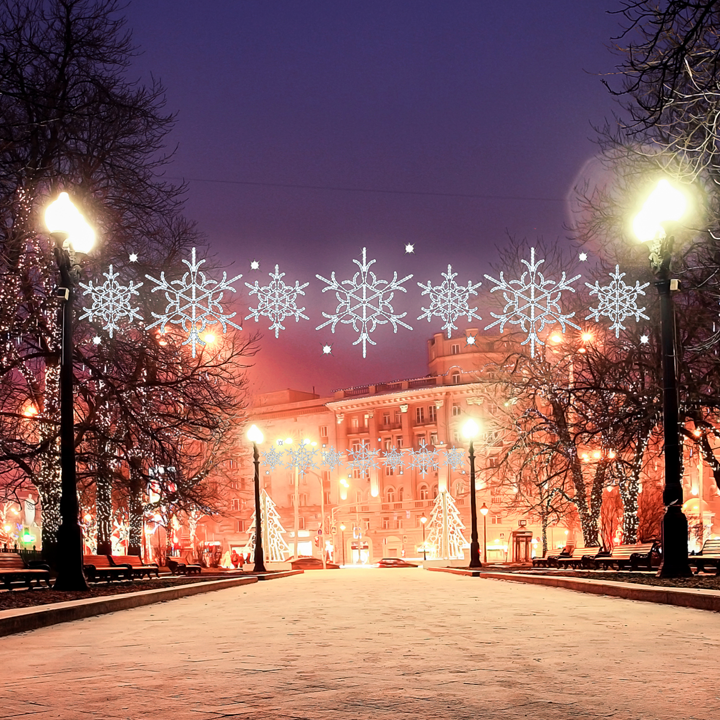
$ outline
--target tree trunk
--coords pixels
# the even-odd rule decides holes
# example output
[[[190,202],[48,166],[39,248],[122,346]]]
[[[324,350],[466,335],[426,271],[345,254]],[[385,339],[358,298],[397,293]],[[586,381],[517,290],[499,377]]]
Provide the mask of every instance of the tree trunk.
[[[141,556],[142,546],[142,532],[144,515],[144,511],[142,499],[143,489],[142,477],[137,466],[139,459],[134,458],[131,461],[130,476],[129,520],[128,554],[133,555]]]
[[[111,539],[112,529],[112,513],[113,509],[112,498],[112,480],[109,469],[105,463],[98,465],[98,472],[96,480],[96,515],[97,537],[97,554],[104,555],[112,554],[112,543]]]

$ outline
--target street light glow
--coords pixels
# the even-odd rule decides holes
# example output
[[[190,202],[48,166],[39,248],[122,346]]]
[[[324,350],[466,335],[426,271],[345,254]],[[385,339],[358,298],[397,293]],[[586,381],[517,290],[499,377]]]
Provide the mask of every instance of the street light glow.
[[[483,505],[480,509],[480,512],[484,515],[482,516],[486,516],[489,511],[489,509],[484,502]]]
[[[66,235],[65,242],[71,245],[74,250],[79,253],[88,253],[95,244],[95,233],[78,209],[71,201],[67,192],[62,192],[55,201],[48,206],[45,213],[45,222],[50,233],[62,233]]]
[[[676,188],[666,179],[661,179],[633,221],[633,231],[641,242],[648,242],[664,235],[663,223],[669,221],[677,221],[684,215],[687,205],[687,199],[684,193]]]
[[[468,419],[463,426],[462,433],[464,438],[470,440],[474,439],[478,435],[479,431],[479,426],[477,422],[472,419]]]
[[[257,426],[253,424],[248,430],[247,435],[248,440],[256,444],[259,444],[263,442],[264,438],[263,434]]]

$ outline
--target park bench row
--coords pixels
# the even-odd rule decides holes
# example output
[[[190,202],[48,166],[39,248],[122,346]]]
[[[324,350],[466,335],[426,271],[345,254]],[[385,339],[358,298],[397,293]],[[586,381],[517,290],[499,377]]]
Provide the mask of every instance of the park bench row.
[[[614,568],[618,570],[629,569],[634,571],[642,569],[651,570],[654,556],[658,554],[659,547],[657,542],[628,545],[618,545],[608,552],[599,547],[577,547],[568,552],[564,550],[559,554],[549,551],[541,558],[533,559],[533,567],[543,567],[597,569],[607,569]],[[714,569],[716,574],[720,575],[720,539],[709,539],[704,544],[700,553],[689,557],[689,562],[696,572]]]
[[[140,557],[132,555],[115,556],[111,555],[83,555],[83,565],[86,576],[90,582],[118,580],[133,580],[137,578],[143,578],[146,574],[149,579],[153,574],[159,578],[159,566],[155,563],[144,564]]]

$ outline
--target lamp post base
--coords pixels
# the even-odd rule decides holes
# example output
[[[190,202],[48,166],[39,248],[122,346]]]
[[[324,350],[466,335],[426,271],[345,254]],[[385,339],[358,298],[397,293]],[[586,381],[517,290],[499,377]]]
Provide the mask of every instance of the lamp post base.
[[[53,586],[53,590],[70,591],[82,591],[90,589],[83,571],[82,559],[83,557],[82,532],[78,524],[69,524],[63,523],[58,530],[57,559],[58,576]]]
[[[480,561],[480,557],[479,542],[471,542],[470,549],[470,557],[469,568],[482,568],[482,562]]]
[[[688,537],[688,522],[679,505],[669,505],[666,509],[661,525],[662,531],[662,542],[663,558],[657,574],[658,577],[670,578],[691,577],[692,573],[688,559],[687,541]]]

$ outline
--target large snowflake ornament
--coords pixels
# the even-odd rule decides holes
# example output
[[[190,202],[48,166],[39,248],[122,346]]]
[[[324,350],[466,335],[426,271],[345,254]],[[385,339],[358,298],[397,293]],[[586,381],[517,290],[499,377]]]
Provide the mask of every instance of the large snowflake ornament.
[[[395,472],[404,468],[403,457],[403,451],[392,446],[389,450],[385,451],[384,455],[381,459],[384,466],[391,468]]]
[[[282,279],[286,273],[279,273],[279,266],[275,265],[275,273],[269,273],[271,281],[267,286],[261,286],[257,280],[254,284],[244,283],[250,290],[249,295],[258,295],[258,308],[249,307],[250,313],[245,319],[254,318],[257,323],[262,315],[273,321],[269,328],[274,331],[277,339],[279,331],[285,329],[281,322],[287,317],[294,317],[297,323],[301,319],[310,319],[303,313],[305,307],[297,308],[297,300],[299,295],[306,295],[302,290],[310,284],[306,282],[301,285],[296,280],[294,285],[287,285]]]
[[[454,279],[458,273],[452,273],[452,267],[448,264],[448,273],[440,273],[444,279],[440,285],[432,286],[431,281],[424,285],[418,282],[418,286],[423,289],[422,295],[430,295],[430,308],[421,307],[423,313],[417,320],[427,318],[429,323],[434,315],[444,320],[443,330],[447,330],[447,338],[451,338],[451,331],[457,328],[455,321],[462,316],[467,316],[468,323],[474,318],[480,320],[480,316],[476,314],[477,307],[469,308],[469,299],[471,295],[477,295],[477,288],[481,286],[481,282],[474,284],[469,280],[467,286],[460,286]]]
[[[151,313],[158,320],[147,327],[150,329],[158,325],[163,332],[167,323],[180,324],[189,337],[182,345],[190,344],[192,348],[192,356],[196,357],[196,347],[206,345],[200,336],[210,324],[220,323],[224,332],[227,332],[227,324],[239,330],[243,328],[229,321],[236,313],[224,314],[221,302],[225,291],[236,292],[231,284],[243,276],[238,275],[228,281],[225,271],[221,281],[216,281],[209,278],[199,269],[205,260],[196,261],[196,249],[192,247],[192,261],[183,260],[189,269],[180,280],[167,281],[163,271],[159,280],[149,275],[145,277],[158,285],[151,292],[161,291],[165,293],[167,304],[164,314]]]
[[[83,295],[90,295],[93,305],[89,308],[83,307],[84,314],[79,317],[80,320],[87,318],[92,322],[97,318],[103,322],[103,329],[107,331],[112,339],[114,331],[119,329],[118,323],[126,317],[129,323],[134,319],[143,320],[137,308],[131,305],[133,295],[138,295],[138,289],[144,284],[131,281],[126,287],[117,282],[119,275],[113,271],[113,265],[109,265],[109,272],[103,274],[106,279],[104,283],[95,286],[91,280],[88,284],[78,283],[84,290]]]
[[[284,462],[283,460],[284,450],[272,445],[268,450],[264,452],[262,458],[263,464],[273,471]]]
[[[619,332],[626,329],[622,320],[634,316],[636,323],[642,318],[646,320],[650,319],[644,314],[645,307],[637,308],[637,302],[640,295],[645,295],[644,290],[650,283],[641,284],[637,280],[634,287],[623,282],[624,273],[620,273],[617,264],[614,273],[610,273],[611,283],[602,287],[597,280],[594,285],[585,283],[590,289],[590,295],[596,295],[598,299],[598,308],[590,307],[590,313],[585,319],[593,319],[598,323],[603,316],[612,321],[610,329],[615,331],[616,337],[619,337]]]
[[[334,334],[337,323],[350,324],[359,335],[354,345],[362,343],[364,359],[366,356],[367,344],[376,345],[369,335],[380,325],[391,323],[396,334],[399,325],[411,330],[413,328],[400,320],[408,313],[396,314],[391,304],[395,291],[408,292],[401,284],[412,278],[412,274],[398,281],[396,271],[391,281],[377,279],[376,275],[369,269],[377,260],[366,261],[366,248],[362,249],[362,261],[352,260],[360,269],[351,280],[337,281],[334,270],[329,280],[319,275],[315,276],[327,284],[321,292],[334,291],[338,302],[335,314],[321,313],[329,320],[315,328],[319,330],[329,324]]]
[[[499,324],[501,334],[506,324],[517,325],[528,335],[521,345],[531,344],[531,357],[534,357],[536,344],[544,345],[538,334],[546,327],[559,322],[564,333],[567,325],[580,330],[580,328],[570,320],[576,313],[563,314],[560,304],[563,291],[576,292],[571,284],[580,278],[579,274],[567,280],[565,271],[559,281],[546,279],[539,269],[545,260],[535,260],[535,249],[531,248],[531,261],[521,260],[527,269],[518,280],[506,280],[502,271],[498,280],[488,275],[484,276],[496,285],[490,292],[502,291],[505,302],[503,314],[490,313],[497,320],[484,328],[487,330]]]
[[[409,450],[410,462],[409,469],[417,469],[421,477],[425,477],[426,474],[432,470],[437,470],[439,465],[438,451],[429,449],[426,445],[425,440],[421,440],[419,450]]]
[[[330,471],[334,470],[337,466],[338,468],[343,464],[344,458],[344,453],[337,450],[331,445],[329,448],[321,450],[321,460],[322,464],[328,467]]]
[[[316,458],[317,451],[310,443],[302,443],[296,446],[291,446],[286,449],[286,467],[289,469],[297,469],[301,475],[312,469],[317,469]]]
[[[460,448],[457,448],[453,447],[442,452],[440,461],[443,466],[449,466],[452,470],[457,471],[462,469],[464,465],[464,449]]]
[[[348,467],[358,470],[362,478],[371,468],[377,467],[377,456],[380,450],[371,450],[368,444],[363,443],[357,448],[349,450],[348,454],[351,459],[347,462]]]

